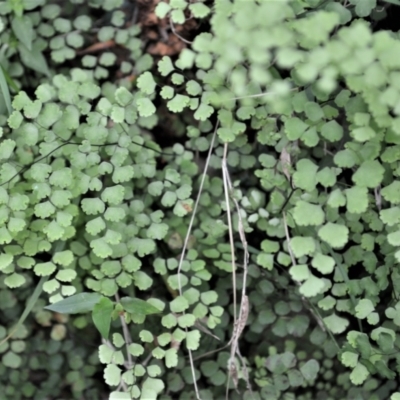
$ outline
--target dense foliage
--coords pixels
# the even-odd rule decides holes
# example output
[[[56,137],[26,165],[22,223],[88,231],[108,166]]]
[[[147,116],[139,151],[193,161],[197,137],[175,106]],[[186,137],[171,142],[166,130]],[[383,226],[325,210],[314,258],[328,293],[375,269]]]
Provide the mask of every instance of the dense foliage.
[[[0,3],[0,391],[3,399],[221,399],[337,399],[399,400],[400,346],[400,177],[400,35],[384,26],[392,13],[399,12],[400,1],[352,0],[209,1],[83,0],[7,0]]]

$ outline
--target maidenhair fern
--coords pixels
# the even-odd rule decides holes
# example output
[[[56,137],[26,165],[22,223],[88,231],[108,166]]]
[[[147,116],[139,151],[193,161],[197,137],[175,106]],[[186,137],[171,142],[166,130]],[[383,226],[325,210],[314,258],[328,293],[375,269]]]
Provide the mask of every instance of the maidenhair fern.
[[[62,7],[54,2],[9,0],[0,4],[0,137],[0,355],[0,391],[5,398],[100,398],[107,390],[110,399],[240,398],[275,399],[296,396],[300,399],[400,398],[398,384],[399,283],[395,265],[400,258],[399,196],[398,37],[375,23],[398,2],[352,1],[219,1],[215,3],[179,0],[151,2],[69,0]],[[149,56],[149,43],[160,45],[159,57]],[[169,48],[179,42],[179,54]]]

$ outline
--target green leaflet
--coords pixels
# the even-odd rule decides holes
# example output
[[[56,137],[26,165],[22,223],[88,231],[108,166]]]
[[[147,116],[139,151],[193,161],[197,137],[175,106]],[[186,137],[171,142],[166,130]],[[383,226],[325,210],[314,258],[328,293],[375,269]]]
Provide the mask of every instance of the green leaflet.
[[[108,339],[110,328],[111,322],[111,318],[114,307],[114,303],[106,297],[102,297],[93,307],[92,316],[93,322],[100,333],[104,339]]]
[[[95,305],[99,302],[102,297],[99,293],[80,293],[66,298],[56,303],[46,306],[45,309],[63,314],[63,313],[68,314],[85,313],[93,310]]]

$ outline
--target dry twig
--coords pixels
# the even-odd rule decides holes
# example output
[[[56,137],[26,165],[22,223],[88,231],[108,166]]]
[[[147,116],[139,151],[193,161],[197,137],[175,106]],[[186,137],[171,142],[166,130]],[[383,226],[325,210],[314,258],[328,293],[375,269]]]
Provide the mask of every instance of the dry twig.
[[[199,190],[193,210],[184,242],[178,266],[178,278],[179,292],[182,296],[182,291],[181,274],[183,262],[185,258],[186,251],[197,210],[200,199],[204,185],[205,180],[215,141],[217,128],[218,128],[218,122],[217,124],[212,137],[208,154],[200,184]],[[196,396],[198,400],[201,400],[196,381],[195,371],[192,352],[189,348],[188,351],[189,357]],[[185,328],[186,333],[188,328]],[[183,311],[183,315],[185,314]]]

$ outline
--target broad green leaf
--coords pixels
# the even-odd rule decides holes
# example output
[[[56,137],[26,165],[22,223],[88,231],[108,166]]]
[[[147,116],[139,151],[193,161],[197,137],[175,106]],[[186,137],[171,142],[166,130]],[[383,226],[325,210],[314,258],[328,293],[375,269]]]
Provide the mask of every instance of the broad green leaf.
[[[124,297],[120,299],[121,306],[122,305],[124,309],[124,310],[132,314],[150,315],[151,314],[159,314],[161,311],[146,301],[136,298],[128,297]]]
[[[178,318],[178,325],[182,328],[186,328],[190,327],[194,325],[196,320],[195,316],[191,314],[186,314],[179,317]]]
[[[297,225],[302,226],[316,226],[324,224],[325,217],[324,213],[320,205],[316,205],[305,202],[301,200],[297,202],[293,212],[293,217]]]
[[[4,279],[4,282],[6,286],[13,289],[22,286],[26,282],[26,278],[21,274],[17,273],[13,273],[9,275]]]
[[[171,349],[166,350],[165,355],[165,364],[167,368],[171,368],[176,367],[178,363],[178,359],[177,350],[173,348],[169,348]]]
[[[102,53],[100,57],[99,58],[99,63],[100,65],[104,65],[106,67],[110,67],[114,65],[116,60],[117,60],[117,56],[109,51],[105,51],[107,52]]]
[[[306,115],[311,121],[316,122],[320,122],[324,117],[324,113],[321,107],[318,103],[312,102],[307,102],[305,105],[305,113]]]
[[[194,114],[194,117],[196,120],[203,121],[207,120],[213,113],[214,112],[214,108],[207,104],[201,103],[200,105]]]
[[[346,226],[334,223],[329,222],[321,227],[318,231],[318,236],[324,241],[330,245],[334,248],[341,248],[348,242],[349,234],[349,230]]]
[[[356,366],[353,370],[350,375],[350,379],[353,384],[356,385],[360,385],[365,382],[365,381],[369,375],[369,371],[368,370],[364,365],[359,362],[358,362]]]
[[[358,303],[355,308],[356,314],[355,314],[357,318],[362,319],[366,318],[375,308],[370,299],[360,299]]]
[[[146,399],[155,399],[159,397],[158,394],[162,392],[165,388],[165,386],[164,382],[160,379],[158,379],[147,377],[144,381],[144,382],[141,388],[141,398]]]
[[[93,322],[103,338],[107,340],[108,339],[111,323],[111,317],[114,307],[114,303],[109,299],[105,297],[101,297],[99,301],[95,304],[93,308],[92,315]]]
[[[101,216],[93,219],[86,224],[86,231],[92,235],[96,235],[98,234],[106,228],[106,224]]]
[[[174,89],[172,87],[168,86],[164,86],[161,91],[160,94],[162,98],[168,100],[173,98],[174,96]]]
[[[14,141],[15,140],[7,139],[5,140],[3,140],[0,145],[0,160],[4,160],[10,158],[14,151],[16,144]]]
[[[186,20],[185,15],[183,11],[179,9],[175,9],[170,13],[171,19],[174,23],[182,25],[185,21]]]
[[[302,385],[304,380],[304,379],[301,373],[296,369],[291,369],[287,371],[287,374],[289,381],[290,386],[294,387],[298,387]]]
[[[124,209],[123,208],[115,207],[108,207],[104,215],[104,218],[108,221],[118,222],[123,220],[125,218],[126,214]]]
[[[83,313],[88,312],[93,310],[95,305],[102,297],[102,295],[98,293],[89,293],[83,292],[69,297],[62,300],[56,303],[44,307],[45,309],[63,314],[70,314]]]
[[[189,8],[195,18],[205,18],[211,11],[209,7],[203,3],[201,2],[195,2],[197,3],[193,3],[189,4]]]
[[[14,110],[8,118],[7,122],[9,127],[13,129],[18,129],[20,126],[24,118],[20,111]]]
[[[20,218],[16,218],[10,217],[8,224],[8,228],[11,233],[17,233],[23,231],[26,225],[26,221],[24,219]]]
[[[190,69],[194,66],[193,65],[196,55],[193,51],[186,47],[180,52],[179,57],[175,64],[178,68],[182,70],[186,69]],[[182,78],[179,78],[178,82],[174,82],[174,74],[171,78],[172,82],[176,84],[183,84],[185,78],[182,74]]]
[[[64,266],[67,266],[73,261],[74,257],[74,256],[71,250],[67,250],[63,251],[54,253],[53,258],[54,259],[52,259],[54,263]]]
[[[346,197],[345,197],[340,189],[334,189],[330,194],[328,198],[327,204],[331,207],[334,208],[336,208],[344,206],[346,203]]]
[[[332,257],[324,255],[320,253],[317,253],[312,260],[311,265],[315,268],[320,272],[323,274],[329,274],[333,272],[335,264],[335,260]]]
[[[55,279],[50,279],[52,280],[49,280],[43,284],[43,291],[50,294],[54,292],[61,287],[60,282]],[[47,279],[49,278],[47,277],[46,277]]]
[[[316,186],[317,182],[316,176],[318,168],[313,162],[307,159],[303,159],[298,161],[296,165],[296,170],[293,175],[293,181],[296,187],[303,189],[308,192],[310,192],[314,190]]]
[[[86,198],[82,200],[81,204],[83,212],[87,214],[88,215],[95,215],[100,213],[104,213],[105,209],[105,205],[103,201],[101,199],[95,198]]]
[[[189,306],[187,299],[183,296],[179,296],[170,302],[170,307],[172,312],[176,313],[180,313],[186,310]]]
[[[400,181],[396,180],[395,180],[387,186],[382,189],[381,193],[384,199],[394,204],[400,204]]]
[[[12,351],[7,351],[2,357],[2,364],[6,367],[16,369],[20,368],[22,362],[22,358],[17,354]]]
[[[310,276],[310,272],[308,266],[305,264],[299,264],[292,266],[289,270],[290,275],[291,275],[293,280],[298,281],[303,281],[309,278]]]
[[[193,80],[189,80],[186,84],[186,90],[188,94],[192,96],[196,96],[200,94],[202,90],[201,86],[200,85],[197,81]],[[165,88],[166,87],[162,88],[165,89]]]
[[[162,76],[166,76],[175,69],[174,68],[174,67],[170,57],[166,56],[164,56],[158,63],[158,69]]]
[[[51,262],[47,262],[45,263],[37,263],[34,268],[34,271],[36,275],[41,276],[48,276],[52,274],[56,269],[56,266]]]
[[[113,105],[110,115],[110,118],[116,123],[123,123],[125,118],[125,109],[126,108],[115,105]]]
[[[89,30],[92,24],[91,18],[86,15],[83,15],[76,17],[73,22],[73,24],[76,29],[85,31]]]
[[[6,254],[0,254],[0,269],[1,271],[5,269],[13,262],[14,256],[11,254],[4,253]]]
[[[323,280],[314,276],[310,274],[306,281],[302,283],[303,284],[299,287],[299,291],[303,296],[308,297],[313,297],[321,293],[325,287],[325,284]]]
[[[73,183],[73,179],[72,170],[69,168],[63,168],[52,172],[50,176],[49,181],[52,186],[55,186],[63,189],[67,188]]]
[[[304,365],[300,367],[300,370],[304,378],[308,381],[314,381],[317,376],[318,372],[319,372],[320,366],[317,360],[312,359],[307,361]]]
[[[66,43],[71,47],[77,49],[82,47],[84,43],[84,41],[83,36],[78,32],[73,32],[75,31],[68,33],[66,37]]]
[[[128,182],[131,181],[134,175],[134,167],[130,165],[126,165],[126,166],[119,167],[115,167],[112,177],[113,182],[117,184],[118,183]]]
[[[70,282],[74,280],[76,278],[77,274],[75,270],[71,269],[61,269],[63,270],[59,270],[55,277],[56,277],[56,279],[62,282]]]
[[[376,134],[374,130],[368,126],[364,126],[366,127],[360,127],[356,128],[351,131],[351,135],[356,141],[361,142],[365,142],[372,139],[376,136]]]
[[[302,134],[310,127],[300,119],[296,117],[293,117],[285,121],[285,132],[289,140],[292,141],[299,139],[302,135]]]
[[[159,240],[163,239],[167,234],[168,232],[168,225],[164,223],[152,223],[146,232],[148,238]]]
[[[400,229],[399,231],[391,232],[391,233],[387,235],[387,239],[390,245],[391,244],[393,246],[399,246],[400,244]]]
[[[43,228],[43,231],[46,235],[49,241],[52,242],[61,239],[65,233],[65,229],[55,221],[51,221],[47,226]]]
[[[335,169],[326,167],[317,172],[317,182],[321,184],[322,186],[327,187],[332,187],[335,185],[336,181],[336,176]]]
[[[367,211],[368,205],[368,188],[364,187],[355,186],[349,189],[345,189],[345,192],[347,200],[347,209],[350,213],[357,214],[361,214]]]
[[[137,357],[143,354],[144,350],[144,348],[142,345],[135,343],[131,343],[130,345],[129,343],[128,349],[129,353],[136,357]]]
[[[119,87],[115,92],[115,98],[119,105],[123,106],[124,107],[131,103],[133,99],[133,95],[124,87]],[[105,100],[103,97],[102,100]]]
[[[210,290],[211,291],[206,291],[201,293],[200,298],[202,302],[206,305],[209,305],[216,302],[218,299],[218,295],[216,291]]]
[[[314,253],[316,247],[315,242],[315,241],[312,237],[308,237],[294,236],[290,241],[290,245],[296,258],[299,258],[304,256],[305,255],[310,255]]]
[[[136,103],[138,108],[139,115],[142,117],[148,117],[154,114],[156,110],[156,109],[153,103],[150,99],[146,98],[139,98],[141,99],[137,99]]]
[[[186,333],[186,344],[187,348],[194,351],[195,350],[197,350],[200,344],[200,340],[201,336],[199,331],[197,330],[193,330]]]
[[[167,14],[170,10],[171,8],[170,4],[167,3],[163,1],[162,1],[158,3],[155,9],[155,13],[157,17],[161,19],[165,18]]]
[[[342,139],[343,135],[343,127],[340,125],[334,120],[327,122],[322,126],[321,131],[321,136],[322,136],[326,139],[331,142],[336,142]]]
[[[112,255],[112,248],[108,245],[107,241],[102,238],[98,238],[100,239],[95,239],[90,242],[90,246],[93,250],[94,254],[99,257],[102,258],[106,258]]]
[[[148,95],[150,95],[155,92],[156,84],[152,74],[150,72],[146,71],[138,77],[137,81],[137,85],[140,90],[144,93]]]
[[[105,369],[104,372],[104,379],[106,383],[110,386],[118,386],[121,380],[121,370],[117,365],[113,364],[108,364]]]
[[[396,335],[395,330],[382,327],[381,327],[374,329],[371,333],[371,338],[379,343],[383,344],[382,340],[387,343],[385,345],[386,347],[390,341],[390,346],[392,349],[393,344],[396,339]]]
[[[56,210],[56,209],[51,202],[47,201],[35,205],[34,209],[34,213],[37,217],[42,218],[47,218],[53,214]]]
[[[141,290],[146,290],[150,288],[152,286],[153,282],[152,278],[147,274],[143,271],[139,270],[141,271],[138,271],[134,272],[133,276],[135,285],[136,286]]]
[[[359,354],[347,351],[345,351],[341,356],[341,360],[344,366],[351,367],[353,368],[357,365],[359,357]]]
[[[332,296],[329,295],[318,301],[318,307],[324,310],[330,310],[335,306],[337,302],[336,301]]]
[[[344,332],[347,328],[350,322],[346,319],[338,316],[334,313],[333,314],[327,317],[323,318],[323,320],[325,324],[330,331],[335,334],[339,334]]]
[[[149,343],[153,342],[154,338],[153,334],[150,331],[146,330],[141,330],[139,334],[140,339],[144,342]]]
[[[355,11],[358,17],[363,18],[368,17],[371,13],[373,9],[377,6],[377,0],[361,0],[363,1],[358,1],[356,2]]]
[[[314,147],[318,144],[319,140],[319,138],[316,127],[314,126],[311,127],[305,131],[301,137],[301,139],[307,147]]]
[[[371,188],[375,188],[381,184],[383,177],[385,171],[382,165],[376,160],[368,160],[363,162],[355,173],[353,174],[352,179],[354,183],[361,187]]]
[[[167,102],[167,106],[169,110],[175,113],[181,112],[185,109],[184,108],[188,106],[190,99],[189,97],[184,95],[178,94],[176,94],[173,99],[172,99]]]

